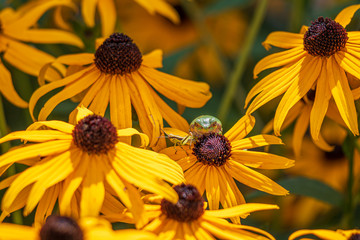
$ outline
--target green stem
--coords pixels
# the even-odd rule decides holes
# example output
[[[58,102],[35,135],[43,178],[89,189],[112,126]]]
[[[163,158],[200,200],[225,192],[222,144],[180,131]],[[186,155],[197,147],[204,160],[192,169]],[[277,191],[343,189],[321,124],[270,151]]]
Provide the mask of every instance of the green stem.
[[[2,137],[9,133],[8,132],[5,115],[3,105],[2,98],[0,95],[0,137]],[[23,224],[23,220],[21,211],[19,210],[16,211],[11,214],[11,215],[13,223],[22,225]],[[5,142],[1,144],[1,148],[2,152],[3,153],[7,152],[11,147],[11,145],[9,142]],[[12,165],[11,165],[7,171],[8,177],[9,177],[16,174],[16,168],[14,164]]]
[[[267,0],[259,0],[259,2],[255,12],[255,15],[250,25],[248,34],[245,40],[243,48],[238,57],[233,72],[231,73],[229,81],[221,102],[218,115],[220,120],[225,123],[226,118],[235,94],[238,89],[238,86],[244,72],[246,64],[257,35],[259,31],[261,23],[262,23],[266,12]],[[243,97],[245,100],[245,95]]]

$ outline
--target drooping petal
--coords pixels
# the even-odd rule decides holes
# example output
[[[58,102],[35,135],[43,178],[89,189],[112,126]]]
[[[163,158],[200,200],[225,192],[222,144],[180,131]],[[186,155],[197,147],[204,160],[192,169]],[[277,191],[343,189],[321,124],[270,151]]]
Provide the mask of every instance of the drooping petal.
[[[255,203],[246,203],[248,204],[243,204],[230,208],[218,210],[211,210],[205,211],[204,215],[219,218],[228,218],[243,215],[252,213],[252,212],[264,210],[278,209],[280,208],[276,205],[267,204]]]
[[[346,237],[345,237],[341,234],[337,232],[329,230],[324,230],[320,229],[318,230],[300,230],[295,232],[289,236],[289,240],[293,240],[301,236],[307,235],[311,234],[316,236],[322,239],[327,239],[346,240]]]
[[[356,49],[350,46],[348,46],[346,52],[340,51],[335,54],[334,55],[335,59],[339,66],[345,70],[347,72],[351,74],[357,78],[360,79],[360,74],[358,70],[358,67],[360,63],[360,48]]]
[[[207,166],[198,162],[194,164],[194,166],[187,170],[184,174],[186,180],[188,184],[191,184],[195,186],[198,190],[201,195],[204,193],[206,184],[205,181],[207,170]]]
[[[308,128],[310,120],[311,105],[308,104],[303,108],[296,122],[294,129],[293,137],[292,140],[294,152],[295,156],[298,157],[300,156],[302,146],[303,138]]]
[[[4,223],[0,224],[0,230],[2,234],[2,238],[7,239],[19,240],[20,239],[34,239],[38,238],[38,231],[35,231],[35,229],[33,227],[13,224],[7,223]],[[16,233],[16,238],[14,238],[14,233]]]
[[[205,179],[206,196],[208,201],[209,207],[211,209],[219,209],[220,195],[220,189],[221,187],[219,183],[217,167],[213,166],[208,166],[207,169]]]
[[[265,48],[267,50],[271,49],[271,45],[276,47],[288,49],[289,48],[294,48],[299,47],[303,45],[303,34],[292,33],[280,31],[276,31],[269,34],[266,39],[262,44]]]
[[[286,116],[291,108],[310,90],[314,83],[317,79],[320,73],[321,69],[321,60],[320,60],[309,55],[306,56],[302,67],[298,75],[296,76],[291,85],[286,92],[280,102],[277,108],[274,119],[274,131],[275,135],[280,135],[280,130]]]
[[[10,73],[5,67],[1,61],[0,62],[0,87],[1,85],[0,91],[5,98],[10,102],[16,106],[22,108],[27,108],[28,104],[28,103],[23,100],[17,93],[12,82],[11,74]]]
[[[107,108],[109,104],[110,90],[110,84],[112,76],[111,75],[105,76],[101,76],[101,74],[97,80],[99,80],[99,78],[103,78],[102,79],[103,84],[100,91],[96,94],[88,108],[95,114],[102,116],[104,116]],[[87,85],[85,89],[87,89]]]
[[[97,1],[100,18],[101,19],[102,29],[101,29],[103,38],[104,37],[108,37],[115,31],[116,17],[116,7],[114,3],[114,0],[99,0],[101,1]]]
[[[336,16],[335,21],[339,23],[345,28],[350,22],[352,18],[356,11],[360,8],[360,4],[356,4],[358,5],[353,5],[348,7],[344,9]]]
[[[29,104],[29,108],[30,114],[33,120],[35,121],[34,115],[33,114],[35,106],[39,99],[46,94],[51,91],[55,89],[66,85],[78,80],[80,78],[85,75],[89,73],[90,70],[91,69],[87,68],[85,69],[67,77],[61,80],[50,83],[39,88],[33,93],[30,99]]]
[[[29,131],[36,130],[40,128],[45,126],[49,128],[57,130],[64,133],[71,134],[72,134],[74,127],[74,125],[64,122],[56,120],[52,120],[48,121],[41,121],[35,122],[29,126],[26,130]]]
[[[34,226],[38,226],[36,225],[42,226],[47,218],[47,217],[51,215],[54,209],[54,207],[56,203],[60,192],[61,184],[56,184],[56,185],[46,190],[44,195],[40,200],[37,207],[34,220]]]
[[[265,192],[275,195],[284,195],[288,194],[288,191],[275,182],[269,178],[235,161],[229,161],[228,164],[224,165],[227,172],[233,177],[240,182],[251,187],[259,190]]]
[[[71,141],[72,140],[72,136],[55,130],[34,130],[30,131],[20,131],[12,132],[7,135],[1,139],[0,138],[0,142],[4,142],[19,139],[26,141],[37,142],[44,142],[52,140],[67,140]]]
[[[45,120],[52,111],[58,104],[67,99],[68,99],[86,89],[92,84],[96,81],[97,81],[101,74],[97,71],[92,71],[86,72],[77,79],[70,84],[66,84],[68,85],[62,90],[58,93],[51,97],[44,105],[40,111],[38,118],[40,120]],[[71,77],[60,80],[64,83],[66,79],[66,82],[70,81]],[[40,93],[40,91],[45,89],[46,85],[38,89]],[[58,81],[54,82],[49,84],[50,85],[54,85],[50,87],[52,88]]]
[[[209,89],[209,85],[205,83],[192,81],[179,78],[159,71],[142,65],[138,71],[143,78],[152,86],[163,95],[173,101],[178,102],[185,106],[195,108],[200,108],[210,99],[212,95]]]
[[[331,90],[332,95],[342,118],[351,132],[355,135],[359,135],[357,119],[357,115],[356,111],[353,97],[344,70],[340,69],[340,67],[337,63],[333,56],[328,58],[327,65],[327,69],[328,75],[327,79]]]
[[[95,23],[95,15],[96,5],[98,0],[82,0],[81,4],[82,8],[81,9],[82,15],[84,19],[85,24],[89,27],[94,27]]]
[[[242,139],[243,138],[248,135],[253,128],[255,124],[255,119],[253,116],[245,114],[230,130],[229,130],[223,135],[231,142]]]
[[[177,12],[172,8],[170,4],[167,3],[163,0],[154,0],[150,1],[146,0],[134,0],[143,7],[151,14],[155,14],[156,12],[164,16],[170,20],[174,23],[178,24],[180,22],[180,18]]]
[[[288,50],[277,53],[272,54],[260,60],[255,66],[253,72],[253,78],[257,78],[259,73],[267,69],[283,66],[299,61],[302,58],[307,55],[307,54],[306,50],[305,52],[302,45],[301,47],[297,47],[293,49]]]

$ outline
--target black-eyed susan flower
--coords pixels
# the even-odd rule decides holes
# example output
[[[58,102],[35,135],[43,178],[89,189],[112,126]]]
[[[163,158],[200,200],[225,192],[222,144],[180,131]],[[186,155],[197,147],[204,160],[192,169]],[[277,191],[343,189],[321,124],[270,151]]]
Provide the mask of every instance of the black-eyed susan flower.
[[[148,204],[144,205],[150,222],[141,229],[158,234],[159,239],[197,239],[201,240],[206,239],[246,239],[250,240],[261,239],[274,239],[270,234],[260,229],[254,227],[229,223],[225,219],[237,216],[246,216],[255,211],[277,209],[279,208],[275,205],[250,203],[226,209],[216,210],[206,210],[206,204],[197,188],[191,185],[180,184],[174,187],[179,196],[179,201],[175,204],[156,196],[151,196],[147,198]],[[125,211],[123,214],[113,214],[110,216],[104,216],[120,220],[131,218]]]
[[[85,22],[87,26],[91,27],[95,27],[95,12],[97,7],[101,21],[102,29],[102,36],[106,37],[113,33],[115,26],[117,17],[115,4],[114,0],[81,0],[82,14]],[[177,13],[170,4],[169,4],[164,0],[133,0],[143,7],[151,14],[159,13],[170,20],[175,23],[179,23],[179,17]]]
[[[2,200],[3,216],[25,205],[24,215],[29,214],[38,204],[35,222],[40,222],[53,211],[55,201],[59,199],[59,209],[61,215],[97,216],[102,207],[107,191],[119,198],[123,204],[132,211],[141,224],[142,218],[143,204],[136,186],[150,192],[157,193],[172,202],[177,202],[177,193],[165,181],[174,184],[184,182],[182,168],[165,155],[148,150],[134,147],[119,141],[119,137],[138,135],[145,146],[148,142],[148,137],[131,128],[117,130],[110,121],[83,108],[78,108],[77,122],[75,126],[71,124],[59,121],[46,121],[33,123],[26,131],[14,132],[0,139],[0,143],[16,139],[35,143],[9,151],[0,157],[0,169],[2,173],[11,165],[16,162],[25,164],[30,166],[26,170],[1,182],[1,188],[11,183]]]
[[[101,239],[112,240],[117,240],[124,239],[135,240],[156,239],[156,235],[152,233],[138,230],[118,230],[116,231],[112,230],[111,224],[104,219],[96,218],[83,218],[78,221],[68,217],[60,216],[53,216],[48,217],[47,221],[40,227],[33,227],[18,225],[7,223],[0,223],[0,229],[1,233],[0,240],[40,240],[97,240]]]
[[[264,42],[265,49],[269,49],[271,45],[289,50],[273,54],[262,59],[254,68],[255,79],[261,71],[272,68],[281,67],[264,78],[252,88],[247,97],[245,106],[254,98],[248,108],[247,113],[251,113],[272,99],[284,94],[277,108],[274,119],[274,133],[280,136],[280,130],[291,108],[306,95],[313,91],[314,98],[310,113],[310,132],[314,141],[320,141],[319,133],[321,125],[329,107],[329,102],[333,100],[339,113],[345,124],[355,136],[359,134],[356,110],[353,97],[346,73],[349,73],[359,79],[360,75],[359,67],[360,61],[359,49],[360,45],[358,38],[360,32],[354,31],[346,31],[345,27],[349,24],[354,13],[359,9],[360,5],[353,5],[342,10],[334,20],[327,18],[320,17],[314,21],[310,27],[304,27],[300,33],[275,32],[270,34]]]
[[[186,120],[168,106],[155,91],[184,106],[196,108],[201,107],[211,98],[208,84],[178,78],[154,69],[162,66],[162,54],[159,49],[143,56],[134,42],[125,34],[114,33],[101,44],[94,54],[87,53],[61,56],[55,62],[71,65],[90,65],[82,70],[60,80],[41,87],[35,91],[30,100],[29,107],[32,115],[36,102],[45,94],[57,88],[65,86],[63,90],[51,97],[42,108],[38,116],[38,120],[44,120],[59,103],[84,91],[86,92],[80,103],[95,113],[103,116],[109,104],[110,106],[110,119],[117,128],[127,128],[132,126],[132,106],[138,115],[140,127],[150,138],[151,145],[155,144],[161,134],[160,130],[163,125],[163,118],[173,127],[186,131],[188,127]],[[70,116],[74,116],[74,111]]]
[[[53,29],[39,29],[34,27],[39,18],[50,8],[57,6],[63,6],[74,7],[71,1],[63,0],[53,0],[49,1],[43,1],[35,6],[30,7],[26,5],[16,11],[10,8],[2,9],[0,13],[0,53],[3,54],[3,59],[8,63],[26,73],[36,76],[45,63],[53,61],[54,57],[31,46],[27,45],[21,42],[42,43],[60,43],[74,45],[79,47],[83,47],[83,43],[79,38],[72,34],[64,31]],[[2,62],[0,60],[0,82],[1,84],[0,91],[6,99],[16,106],[26,108],[28,105],[16,92],[13,85],[11,75]],[[61,78],[57,71],[52,70],[47,73],[46,77],[49,81]],[[62,72],[65,72],[65,68],[61,65],[57,65],[57,69]]]
[[[258,135],[248,138],[244,138],[252,129],[255,123],[255,119],[249,115],[245,115],[227,132],[224,135],[212,133],[206,134],[196,140],[195,144],[175,147],[169,147],[161,151],[177,162],[182,167],[187,183],[192,184],[198,188],[200,194],[206,193],[210,209],[219,209],[219,202],[225,208],[232,207],[246,202],[237,186],[234,179],[253,188],[275,195],[285,195],[289,192],[269,178],[251,168],[266,169],[281,169],[288,168],[294,165],[294,161],[287,158],[263,152],[253,151],[249,149],[276,144],[282,144],[282,141],[277,137],[269,135]],[[239,222],[240,218],[234,218],[232,221]]]
[[[314,239],[327,240],[356,240],[360,239],[360,231],[358,230],[338,230],[334,231],[322,229],[318,229],[316,230],[300,230],[293,233],[289,238],[289,240],[293,240],[297,239],[301,240],[301,239],[305,240],[309,240],[311,239],[307,237],[305,238],[299,238],[301,237],[310,235],[318,237]],[[313,239],[315,238],[310,238]]]

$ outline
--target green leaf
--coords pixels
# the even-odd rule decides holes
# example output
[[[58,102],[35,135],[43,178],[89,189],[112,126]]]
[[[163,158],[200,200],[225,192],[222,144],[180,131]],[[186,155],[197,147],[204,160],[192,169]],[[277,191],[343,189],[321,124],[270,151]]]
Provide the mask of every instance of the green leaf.
[[[289,191],[290,194],[305,196],[311,197],[334,206],[339,206],[343,203],[343,198],[342,194],[333,188],[326,184],[318,180],[308,178],[299,176],[300,177],[293,177],[278,181],[278,185],[279,184]],[[248,200],[265,195],[265,193],[258,191],[254,191],[245,198]]]
[[[213,15],[218,14],[224,11],[239,7],[242,7],[246,5],[250,4],[251,0],[219,0],[204,9],[204,15]]]

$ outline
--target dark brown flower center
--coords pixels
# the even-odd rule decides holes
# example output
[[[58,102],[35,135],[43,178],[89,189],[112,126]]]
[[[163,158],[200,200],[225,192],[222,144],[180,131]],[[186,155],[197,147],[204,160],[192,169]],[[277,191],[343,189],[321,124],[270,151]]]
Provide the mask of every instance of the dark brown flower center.
[[[98,154],[107,153],[111,149],[113,149],[118,141],[117,131],[113,124],[107,119],[98,115],[89,115],[84,118],[78,122],[73,131],[73,140],[76,146],[80,148],[84,151],[90,154],[94,153]]]
[[[80,228],[76,221],[68,217],[54,216],[49,216],[46,222],[42,227],[40,231],[40,239],[43,240],[82,240],[84,239],[82,230]]]
[[[193,153],[196,157],[198,161],[204,164],[209,165],[221,166],[221,165],[225,164],[226,160],[231,156],[231,144],[225,136],[219,134],[213,133],[207,134],[209,135],[204,135],[198,139],[194,145]]]
[[[341,145],[335,145],[333,150],[330,152],[325,152],[324,150],[324,156],[326,160],[330,162],[334,162],[345,158],[345,154],[344,153]]]
[[[102,43],[102,45],[96,50],[95,55],[95,59],[94,61],[97,68],[102,72],[110,74],[118,74],[122,75],[136,71],[141,66],[142,60],[142,55],[136,44],[135,44],[131,38],[124,34],[120,33],[114,33]]]
[[[335,21],[328,18],[319,17],[317,20],[315,20],[304,35],[304,48],[309,54],[313,56],[328,57],[332,55],[338,51],[344,48],[348,38],[345,28]]]
[[[174,187],[174,190],[178,193],[179,197],[178,203],[174,204],[164,199],[162,200],[161,205],[161,209],[162,213],[166,215],[167,217],[175,220],[181,222],[189,222],[197,219],[204,214],[204,202],[202,197],[198,191],[194,186],[190,185],[181,184]]]
[[[360,240],[360,233],[353,233],[349,238],[348,240]]]

